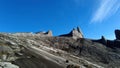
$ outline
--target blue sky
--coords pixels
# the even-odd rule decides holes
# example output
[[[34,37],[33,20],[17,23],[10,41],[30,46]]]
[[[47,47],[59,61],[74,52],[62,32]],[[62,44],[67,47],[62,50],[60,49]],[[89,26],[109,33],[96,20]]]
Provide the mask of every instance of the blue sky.
[[[86,38],[89,38],[98,39],[103,35],[108,39],[115,39],[114,34],[114,30],[116,29],[120,29],[120,0],[0,0],[0,32],[32,32],[43,31],[52,30],[54,35],[58,35],[62,34],[67,33],[75,27],[80,26],[83,33]]]

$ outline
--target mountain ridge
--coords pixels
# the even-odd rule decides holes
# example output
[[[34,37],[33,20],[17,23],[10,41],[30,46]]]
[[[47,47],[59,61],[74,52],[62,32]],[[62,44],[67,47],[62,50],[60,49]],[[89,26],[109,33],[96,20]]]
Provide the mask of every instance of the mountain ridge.
[[[72,36],[52,36],[52,31],[50,31],[50,35],[43,34],[45,33],[40,34],[22,33],[17,34],[5,33],[0,33],[0,61],[2,64],[2,66],[0,66],[1,67],[5,68],[5,62],[8,67],[6,68],[52,68],[50,67],[55,68],[119,68],[120,66],[120,48],[117,46],[119,46],[119,39],[113,40],[109,40],[105,39],[102,35],[102,38],[98,40],[87,39],[87,38],[77,36],[77,38],[75,38]],[[120,35],[120,34],[116,34],[116,35]],[[79,33],[81,32],[79,31],[78,31]],[[113,47],[110,46],[114,45],[113,46]],[[81,35],[83,34],[78,34]],[[48,31],[47,33],[49,33]]]

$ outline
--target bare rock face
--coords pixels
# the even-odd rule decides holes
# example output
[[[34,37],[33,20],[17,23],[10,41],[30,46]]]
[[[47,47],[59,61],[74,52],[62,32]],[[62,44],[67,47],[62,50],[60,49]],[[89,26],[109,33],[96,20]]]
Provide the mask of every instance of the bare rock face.
[[[83,38],[83,35],[79,27],[76,28],[78,29],[74,29],[70,32],[72,33],[72,37],[75,39],[79,38]]]
[[[47,32],[36,32],[37,35],[44,36],[53,36],[52,31],[50,30]]]
[[[114,47],[120,48],[120,40],[115,40],[114,43]]]
[[[61,35],[59,36],[68,37],[73,37],[74,39],[83,38],[83,35],[79,27],[78,26],[76,30],[75,27],[70,33]]]
[[[93,42],[97,42],[103,44],[103,45],[107,45],[107,39],[103,36],[102,35],[101,39],[96,40],[92,40]]]
[[[103,36],[102,35],[101,39],[96,40],[88,39],[84,38],[82,33],[79,27],[76,27],[78,28],[72,30],[70,33],[62,35],[62,37],[48,37],[53,35],[51,31],[45,32],[41,32],[34,34],[22,33],[22,34],[20,33],[16,35],[17,34],[6,34],[0,33],[0,68],[120,68],[120,41],[119,39],[113,40],[108,40]],[[74,38],[76,39],[73,39]]]
[[[115,34],[116,38],[115,40],[107,40],[107,46],[113,48],[120,48],[120,30],[115,30]]]
[[[10,60],[8,59],[14,55],[13,51],[9,46],[1,45],[0,46],[0,58],[1,60],[0,61],[5,61],[5,60],[9,61]]]
[[[20,67],[9,62],[0,62],[0,68],[18,68]]]
[[[46,31],[47,36],[53,36],[52,31],[50,29],[47,33]]]
[[[120,30],[115,30],[115,35],[117,40],[120,40]]]

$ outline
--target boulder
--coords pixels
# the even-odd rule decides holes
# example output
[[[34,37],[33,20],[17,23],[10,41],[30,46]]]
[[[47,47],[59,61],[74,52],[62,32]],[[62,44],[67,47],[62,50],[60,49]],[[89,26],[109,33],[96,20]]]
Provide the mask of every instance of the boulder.
[[[115,33],[116,39],[120,40],[120,30],[116,29],[118,30],[115,30]]]

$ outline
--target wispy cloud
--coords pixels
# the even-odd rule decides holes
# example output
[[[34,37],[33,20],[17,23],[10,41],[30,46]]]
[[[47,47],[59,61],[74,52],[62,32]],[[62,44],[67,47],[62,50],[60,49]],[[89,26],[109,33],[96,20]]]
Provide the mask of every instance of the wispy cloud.
[[[120,7],[120,0],[101,0],[101,3],[99,7],[95,13],[94,14],[91,20],[92,23],[97,22],[102,22],[104,19],[109,17],[117,12]]]

